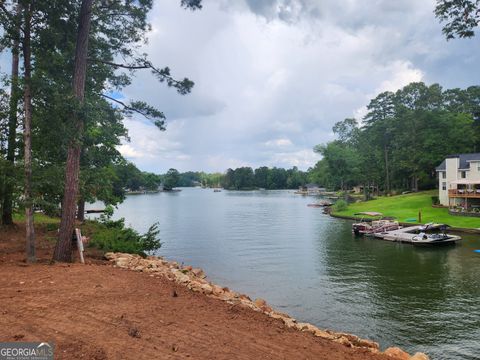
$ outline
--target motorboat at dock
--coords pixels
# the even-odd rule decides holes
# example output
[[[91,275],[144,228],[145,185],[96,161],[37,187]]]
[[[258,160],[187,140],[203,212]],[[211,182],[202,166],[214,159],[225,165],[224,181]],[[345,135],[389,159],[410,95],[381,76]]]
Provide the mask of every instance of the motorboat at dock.
[[[450,227],[445,224],[439,224],[429,223],[424,225],[408,227],[396,230],[375,233],[374,236],[383,240],[408,243],[418,246],[428,246],[451,245],[461,240],[461,237],[457,235],[448,234],[446,230]]]
[[[396,230],[400,228],[400,223],[392,218],[384,218],[382,213],[376,212],[360,212],[353,215],[367,216],[371,218],[362,217],[361,221],[357,223],[352,224],[352,232],[356,235],[372,235],[376,233],[381,233],[389,231]]]

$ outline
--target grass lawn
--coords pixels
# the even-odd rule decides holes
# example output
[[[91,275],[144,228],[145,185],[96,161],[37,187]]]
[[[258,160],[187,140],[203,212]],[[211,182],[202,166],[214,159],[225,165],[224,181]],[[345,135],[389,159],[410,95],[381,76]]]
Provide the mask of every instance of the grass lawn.
[[[50,217],[42,213],[34,213],[34,222],[37,224],[57,224],[60,222],[60,218]],[[17,222],[25,222],[25,214],[26,213],[23,212],[19,213],[14,213],[13,216],[13,220]]]
[[[386,216],[390,216],[394,217],[401,222],[408,222],[405,220],[414,218],[418,219],[419,210],[421,210],[422,216],[422,223],[432,222],[441,223],[445,223],[453,227],[468,228],[480,228],[480,218],[456,216],[449,215],[447,208],[433,208],[431,197],[439,194],[437,190],[430,191],[387,197],[380,197],[374,200],[350,204],[346,210],[334,213],[334,215],[347,216],[354,216],[356,212],[374,211],[382,213]]]

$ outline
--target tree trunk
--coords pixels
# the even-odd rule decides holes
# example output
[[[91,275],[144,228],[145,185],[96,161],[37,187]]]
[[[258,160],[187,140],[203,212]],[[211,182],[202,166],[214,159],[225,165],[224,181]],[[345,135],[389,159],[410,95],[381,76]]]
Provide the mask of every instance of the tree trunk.
[[[54,260],[61,261],[70,262],[72,258],[72,235],[74,230],[76,207],[79,184],[80,161],[81,149],[81,140],[83,133],[83,119],[76,111],[73,115],[73,120],[76,133],[70,143],[68,148],[65,175],[65,179],[64,194],[62,204],[62,214],[59,237],[54,252]],[[77,34],[73,80],[73,92],[76,99],[80,105],[84,103],[84,99],[88,45],[88,38],[90,29],[91,15],[93,0],[82,0],[79,19],[79,25]]]
[[[84,222],[85,218],[85,200],[82,198],[80,198],[78,202],[77,219],[78,221],[83,222]]]
[[[24,36],[23,41],[24,71],[24,108],[25,112],[24,117],[24,156],[25,178],[25,187],[24,192],[26,223],[26,253],[28,262],[36,262],[35,249],[35,237],[33,217],[33,205],[31,191],[32,165],[31,136],[32,106],[31,81],[31,28],[32,4],[29,4],[24,11]]]
[[[11,85],[11,90],[9,108],[8,133],[8,147],[6,159],[8,163],[9,169],[8,173],[6,175],[5,189],[2,210],[2,223],[5,225],[12,225],[13,223],[12,211],[13,193],[15,179],[13,174],[14,170],[16,144],[17,114],[18,103],[20,95],[18,87],[19,61],[19,39],[20,23],[19,18],[21,14],[21,5],[17,3],[16,11],[17,21],[12,48],[12,62]]]
[[[418,192],[418,177],[415,175],[413,175],[412,178],[412,191],[417,192]]]
[[[389,163],[388,154],[388,150],[386,144],[384,144],[384,149],[385,167],[385,180],[386,190],[387,194],[389,194],[391,190],[390,185]]]

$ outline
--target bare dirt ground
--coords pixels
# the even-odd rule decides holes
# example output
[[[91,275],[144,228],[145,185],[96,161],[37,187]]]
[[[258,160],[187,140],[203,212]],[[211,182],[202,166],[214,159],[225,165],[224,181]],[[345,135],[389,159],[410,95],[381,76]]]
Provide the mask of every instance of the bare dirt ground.
[[[55,359],[279,359],[295,359],[338,360],[343,359],[374,360],[392,360],[391,357],[371,353],[361,349],[352,349],[309,334],[286,328],[282,322],[256,312],[195,293],[164,278],[151,277],[147,274],[120,269],[98,259],[95,253],[87,254],[87,265],[75,264],[50,264],[54,233],[41,229],[37,230],[39,264],[28,265],[23,261],[24,255],[23,227],[18,227],[7,231],[0,229],[0,341],[40,341],[55,342]]]

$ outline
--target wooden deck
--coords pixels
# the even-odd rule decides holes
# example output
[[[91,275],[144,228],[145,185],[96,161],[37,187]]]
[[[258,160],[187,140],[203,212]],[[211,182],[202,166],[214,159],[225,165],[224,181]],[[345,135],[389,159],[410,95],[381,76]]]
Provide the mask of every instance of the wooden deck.
[[[480,198],[480,189],[472,190],[452,189],[448,191],[448,196],[451,198]]]

